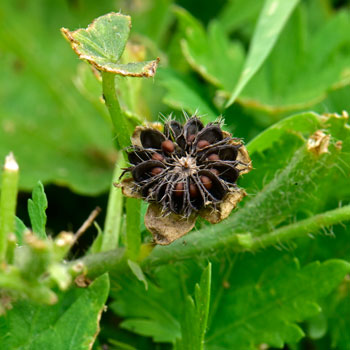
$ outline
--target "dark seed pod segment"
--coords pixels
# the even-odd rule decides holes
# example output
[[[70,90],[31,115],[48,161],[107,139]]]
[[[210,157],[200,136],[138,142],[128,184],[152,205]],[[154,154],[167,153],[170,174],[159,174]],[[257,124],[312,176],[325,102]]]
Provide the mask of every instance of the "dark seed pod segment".
[[[129,195],[133,192],[135,197],[141,197],[151,204],[145,219],[146,226],[153,233],[156,243],[163,244],[168,244],[186,233],[194,226],[195,218],[199,215],[213,223],[217,223],[228,216],[238,201],[242,199],[245,194],[243,190],[237,187],[236,182],[239,176],[251,170],[251,163],[248,153],[240,140],[234,138],[228,133],[222,130],[220,122],[209,123],[205,127],[198,117],[192,115],[183,126],[178,122],[170,119],[164,126],[164,133],[160,132],[159,123],[156,128],[149,126],[137,128],[132,138],[133,146],[129,149],[128,156],[131,166],[124,171],[131,173],[132,179],[122,180],[123,193]],[[148,216],[158,214],[153,219]],[[172,228],[168,225],[178,225]]]

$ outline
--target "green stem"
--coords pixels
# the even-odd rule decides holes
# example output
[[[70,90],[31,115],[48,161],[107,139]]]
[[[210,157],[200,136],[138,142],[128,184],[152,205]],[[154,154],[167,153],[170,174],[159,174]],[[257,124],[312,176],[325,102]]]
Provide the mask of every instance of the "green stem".
[[[116,163],[113,175],[112,182],[109,193],[109,197],[108,201],[106,218],[105,222],[104,231],[102,238],[101,251],[105,251],[110,250],[117,248],[120,234],[122,218],[123,210],[123,206],[124,198],[121,192],[121,189],[114,186],[114,182],[118,180],[121,174],[122,169],[125,165],[124,157],[121,151],[118,154],[118,159]]]
[[[290,225],[277,229],[271,233],[262,235],[254,238],[251,248],[252,250],[256,250],[261,248],[265,248],[269,246],[279,244],[279,243],[304,236],[306,234],[314,232],[320,229],[320,228],[330,226],[341,222],[350,220],[350,205],[349,205],[317,215],[312,217]]]
[[[139,199],[133,198],[126,198],[126,239],[127,255],[131,260],[136,261],[139,255],[141,244],[140,219],[140,211],[141,203]]]
[[[130,144],[130,134],[126,118],[122,112],[116,93],[115,84],[115,75],[107,72],[101,72],[102,76],[102,80],[103,94],[105,100],[106,106],[109,111],[116,135],[119,149],[122,149],[126,147]]]
[[[219,250],[226,249],[232,250],[236,252],[247,251],[254,251],[292,239],[304,236],[313,232],[317,232],[320,228],[331,225],[337,224],[344,221],[350,220],[350,205],[326,212],[295,223],[258,236],[254,236],[250,233],[245,233],[239,234],[227,228],[221,232],[215,232],[212,226],[206,231],[200,231],[194,232],[187,238],[182,238],[168,246],[157,246],[143,263],[147,266],[152,266],[161,265],[173,260],[183,260],[191,258],[199,253],[203,256],[214,254]]]
[[[1,188],[0,211],[0,263],[5,261],[7,249],[8,239],[8,234],[14,233],[15,223],[15,215],[17,198],[18,186],[19,168],[17,163],[12,153],[11,153],[6,157],[2,177]]]
[[[125,166],[125,162],[123,153],[119,152],[118,162],[116,164],[109,196],[103,239],[101,249],[101,251],[105,251],[114,249],[118,246],[123,209],[123,196],[120,189],[116,189],[113,184],[115,180],[116,182],[121,174],[121,169]],[[116,94],[115,83],[115,75],[107,72],[101,72],[102,78],[103,95],[110,114],[117,140],[118,148],[122,149],[128,146],[130,142],[130,135],[127,122],[125,116],[122,111]]]
[[[113,270],[113,271],[126,269],[127,266],[125,256],[125,248],[118,248],[113,250],[87,255],[81,259],[73,261],[69,265],[74,266],[82,262],[85,267],[88,277],[97,277],[102,274],[109,271]]]
[[[269,233],[254,237],[250,233],[242,234],[233,233],[228,231],[225,235],[220,235],[219,241],[215,231],[198,232],[194,232],[186,238],[182,238],[168,246],[156,246],[151,253],[141,264],[143,268],[149,268],[174,262],[193,258],[199,255],[203,257],[213,254],[217,254],[218,250],[228,249],[235,252],[250,251],[254,251],[289,240],[305,236],[310,233],[314,233],[323,227],[338,224],[342,222],[350,220],[350,205],[329,211],[281,228]],[[103,253],[89,255],[81,260],[85,265],[89,275],[96,276],[102,274],[107,271],[114,270],[123,269],[125,264],[122,263],[125,250],[120,248],[119,249]]]

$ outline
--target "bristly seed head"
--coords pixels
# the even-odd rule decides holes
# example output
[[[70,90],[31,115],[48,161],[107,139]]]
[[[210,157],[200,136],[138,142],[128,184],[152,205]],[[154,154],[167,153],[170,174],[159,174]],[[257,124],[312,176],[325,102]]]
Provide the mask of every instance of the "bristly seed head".
[[[238,139],[234,139],[227,133],[222,131],[220,122],[210,123],[204,126],[197,116],[191,116],[183,126],[173,119],[165,123],[163,133],[153,128],[143,128],[140,134],[140,144],[132,146],[128,154],[129,161],[132,165],[124,171],[131,172],[133,180],[133,191],[142,196],[147,202],[160,204],[164,214],[175,213],[187,218],[205,207],[212,206],[214,210],[219,204],[223,202],[228,194],[238,191],[236,184],[239,173],[250,171],[250,164],[243,162],[239,155],[241,151],[242,144]]]

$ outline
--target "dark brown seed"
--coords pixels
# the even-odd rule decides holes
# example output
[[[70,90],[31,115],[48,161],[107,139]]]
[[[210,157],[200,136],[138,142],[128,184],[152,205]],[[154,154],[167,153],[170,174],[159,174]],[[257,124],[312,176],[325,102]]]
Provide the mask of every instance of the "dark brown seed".
[[[182,183],[177,183],[174,190],[174,193],[176,197],[179,197],[183,196],[184,190],[183,192],[184,188],[184,184]]]
[[[202,149],[210,145],[210,143],[208,141],[204,140],[200,140],[199,142],[198,140],[197,147],[198,149]]]
[[[189,188],[190,196],[191,197],[197,197],[198,195],[198,189],[196,185],[194,184],[190,184]]]
[[[154,153],[152,156],[152,158],[153,160],[162,161],[164,160],[164,157],[160,154],[158,153]]]
[[[206,158],[211,161],[216,161],[220,160],[219,155],[214,153],[212,154],[211,154]]]
[[[200,179],[204,186],[207,190],[211,189],[212,185],[212,182],[210,178],[204,175],[200,176]]]
[[[151,170],[151,174],[154,176],[158,175],[159,174],[163,171],[163,168],[159,167],[155,167]]]
[[[210,171],[217,176],[219,176],[219,174],[220,174],[218,170],[214,168],[212,168],[208,170]]]
[[[187,139],[187,143],[189,144],[193,142],[196,136],[195,134],[190,134],[192,135],[188,135]]]
[[[174,152],[175,148],[174,143],[170,140],[166,140],[162,142],[161,147],[163,151],[167,153],[171,153]]]

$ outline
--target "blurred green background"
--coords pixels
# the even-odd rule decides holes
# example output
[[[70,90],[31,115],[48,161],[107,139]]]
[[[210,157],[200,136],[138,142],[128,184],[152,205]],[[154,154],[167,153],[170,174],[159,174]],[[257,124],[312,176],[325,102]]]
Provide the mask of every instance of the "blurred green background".
[[[241,94],[236,103],[227,110],[223,107],[239,76],[263,0],[180,1],[158,0],[110,1],[112,0],[2,0],[0,7],[0,159],[13,150],[20,167],[20,197],[19,216],[26,218],[25,209],[27,194],[40,179],[45,184],[49,200],[48,218],[51,229],[76,229],[96,203],[106,208],[106,197],[116,156],[109,118],[102,101],[100,84],[87,64],[80,62],[60,33],[61,26],[72,30],[86,26],[96,17],[112,11],[119,11],[132,16],[131,42],[124,55],[128,61],[161,58],[157,75],[152,79],[129,79],[117,82],[123,108],[131,116],[135,116],[142,120],[160,120],[172,111],[181,119],[182,111],[190,113],[198,112],[207,122],[222,114],[226,123],[226,129],[247,142],[262,130],[283,117],[301,110],[312,110],[323,113],[350,111],[350,40],[349,1],[302,0],[290,18],[272,52],[262,67]]]

